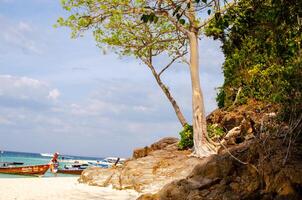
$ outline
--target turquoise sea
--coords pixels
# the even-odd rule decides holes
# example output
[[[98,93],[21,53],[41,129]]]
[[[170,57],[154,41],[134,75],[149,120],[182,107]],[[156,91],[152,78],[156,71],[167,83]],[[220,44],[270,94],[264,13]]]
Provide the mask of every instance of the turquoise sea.
[[[23,162],[25,166],[26,165],[30,165],[47,164],[51,159],[50,157],[46,157],[42,156],[38,153],[28,153],[22,152],[4,151],[0,151],[0,162]],[[101,160],[104,158],[90,157],[77,156],[67,155],[62,155],[60,156],[67,157],[73,160]],[[0,178],[23,178],[25,177],[30,178],[30,176],[11,175],[7,174],[1,174],[0,172]],[[44,176],[45,177],[54,177],[54,174],[53,174],[48,171]],[[71,176],[75,176],[73,175],[57,174],[57,176],[62,177]],[[60,166],[63,166],[67,163],[65,163],[60,162]]]

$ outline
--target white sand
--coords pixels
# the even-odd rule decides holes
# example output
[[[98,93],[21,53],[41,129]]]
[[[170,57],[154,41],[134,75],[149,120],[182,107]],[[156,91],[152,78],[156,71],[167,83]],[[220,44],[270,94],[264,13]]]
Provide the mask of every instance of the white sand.
[[[89,186],[85,184],[79,184],[76,177],[55,177],[53,178],[9,178],[11,179],[3,178],[0,179],[0,200],[63,200],[102,200],[133,200],[137,198],[139,194],[132,190],[123,191],[115,190],[109,188],[105,188],[93,186]]]

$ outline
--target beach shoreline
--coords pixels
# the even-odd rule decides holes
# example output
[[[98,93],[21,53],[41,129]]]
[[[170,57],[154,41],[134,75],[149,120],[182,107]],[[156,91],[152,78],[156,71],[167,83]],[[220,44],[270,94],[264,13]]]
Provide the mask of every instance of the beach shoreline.
[[[105,187],[90,186],[85,184],[81,184],[77,182],[78,177],[47,177],[39,178],[1,178],[0,181],[0,200],[39,200],[43,199],[52,200],[79,200],[88,199],[95,200],[93,199],[102,200],[133,200],[137,198],[140,194],[132,190],[115,190],[110,187],[103,188]]]

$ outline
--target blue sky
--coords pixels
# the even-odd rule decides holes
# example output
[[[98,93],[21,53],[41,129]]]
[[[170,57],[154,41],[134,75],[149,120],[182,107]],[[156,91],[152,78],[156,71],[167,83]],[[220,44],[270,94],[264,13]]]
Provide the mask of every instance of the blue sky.
[[[57,18],[66,14],[61,7],[59,0],[0,0],[0,126],[0,149],[30,152],[51,152],[58,151],[66,154],[96,156],[130,156],[134,148],[145,146],[165,136],[177,136],[181,127],[169,103],[155,82],[149,70],[137,60],[131,57],[121,58],[110,52],[104,53],[96,47],[95,42],[89,33],[78,39],[70,39],[70,31],[65,28],[53,28]],[[200,42],[201,76],[201,82],[205,99],[207,114],[216,108],[215,96],[217,91],[214,89],[221,85],[223,81],[221,66],[224,58],[219,47],[220,43],[203,37]],[[191,121],[191,93],[189,72],[187,65],[178,64],[164,74],[163,79],[174,95],[188,120]],[[163,64],[168,58],[162,58]]]

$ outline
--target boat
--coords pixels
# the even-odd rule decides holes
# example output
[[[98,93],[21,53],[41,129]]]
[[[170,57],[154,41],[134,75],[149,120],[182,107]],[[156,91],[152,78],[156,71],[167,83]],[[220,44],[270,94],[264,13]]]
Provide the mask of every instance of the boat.
[[[53,154],[49,153],[40,153],[41,156],[46,157],[53,157]]]
[[[21,162],[0,162],[0,166],[4,166],[15,165],[22,165],[25,163]]]
[[[88,164],[84,164],[74,163],[75,164],[67,165],[66,165],[62,168],[58,169],[57,173],[68,174],[77,175],[81,175],[81,174],[85,168],[86,169],[89,165]]]
[[[43,176],[49,168],[50,166],[50,164],[39,165],[27,166],[17,166],[12,164],[6,163],[2,163],[2,164],[0,167],[0,173],[10,174],[21,175],[41,176]]]
[[[87,162],[91,165],[103,168],[109,168],[113,166],[122,166],[126,160],[127,159],[115,157],[108,157],[106,158],[101,161],[91,162]]]

